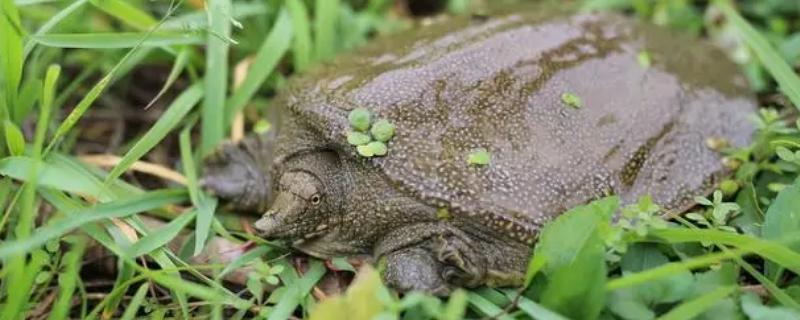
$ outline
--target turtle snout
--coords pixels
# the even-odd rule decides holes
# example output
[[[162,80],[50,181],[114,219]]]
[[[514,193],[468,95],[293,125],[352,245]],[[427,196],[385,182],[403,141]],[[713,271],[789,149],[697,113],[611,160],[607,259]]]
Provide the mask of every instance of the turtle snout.
[[[298,232],[303,220],[303,216],[306,212],[307,208],[306,202],[301,198],[290,192],[280,192],[270,209],[254,224],[255,228],[260,232],[260,236],[267,239],[283,239],[295,237]]]

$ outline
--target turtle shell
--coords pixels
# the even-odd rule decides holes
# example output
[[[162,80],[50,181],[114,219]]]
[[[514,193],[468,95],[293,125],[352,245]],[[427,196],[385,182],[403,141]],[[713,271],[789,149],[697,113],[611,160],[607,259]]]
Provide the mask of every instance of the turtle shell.
[[[610,13],[555,14],[543,10],[486,18],[463,18],[434,23],[419,30],[379,39],[352,54],[345,55],[293,81],[284,94],[290,126],[303,128],[307,143],[297,144],[297,132],[282,136],[293,143],[278,143],[284,156],[315,145],[315,140],[380,169],[396,187],[433,206],[447,208],[451,213],[509,232],[530,243],[540,225],[571,207],[605,195],[618,194],[627,203],[647,194],[667,209],[686,210],[694,196],[708,193],[726,172],[720,153],[706,146],[710,138],[734,146],[747,146],[755,129],[747,119],[757,108],[745,79],[721,51],[706,42]],[[346,141],[349,111],[360,106],[397,126],[385,157],[363,158]],[[492,155],[489,165],[468,164],[469,154],[484,148]]]

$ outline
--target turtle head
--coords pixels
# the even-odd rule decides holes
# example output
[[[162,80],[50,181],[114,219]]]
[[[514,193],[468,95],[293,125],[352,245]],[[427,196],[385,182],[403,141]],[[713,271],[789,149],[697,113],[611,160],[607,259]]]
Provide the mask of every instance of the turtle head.
[[[288,160],[286,165],[279,178],[275,198],[271,206],[255,224],[256,229],[260,231],[260,236],[268,239],[297,240],[310,238],[323,234],[328,229],[328,223],[335,214],[341,211],[341,193],[343,181],[339,177],[339,160],[334,152],[314,152],[300,155]]]

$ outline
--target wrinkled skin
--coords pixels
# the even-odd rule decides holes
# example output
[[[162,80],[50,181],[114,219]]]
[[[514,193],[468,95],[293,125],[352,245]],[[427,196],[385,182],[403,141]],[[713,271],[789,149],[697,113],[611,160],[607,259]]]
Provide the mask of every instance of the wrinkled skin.
[[[383,279],[398,290],[422,290],[444,295],[455,287],[520,285],[539,227],[569,208],[609,194],[619,194],[626,203],[648,194],[670,211],[681,211],[691,205],[691,197],[708,193],[726,172],[719,153],[706,147],[707,138],[723,139],[733,146],[748,145],[753,129],[746,119],[756,108],[742,77],[721,52],[704,43],[612,14],[568,14],[550,9],[479,19],[457,19],[383,39],[293,80],[281,96],[283,118],[276,138],[253,136],[238,148],[230,145],[206,163],[205,185],[237,209],[265,214],[255,225],[265,238],[286,240],[299,250],[321,258],[345,255],[372,254],[383,267]],[[348,111],[361,106],[398,126],[386,157],[364,159],[346,141]],[[488,166],[471,166],[464,159],[475,148],[487,148],[493,157]],[[582,98],[583,108],[566,107],[560,96],[568,91]],[[639,65],[637,56],[647,50],[653,63],[650,67]]]

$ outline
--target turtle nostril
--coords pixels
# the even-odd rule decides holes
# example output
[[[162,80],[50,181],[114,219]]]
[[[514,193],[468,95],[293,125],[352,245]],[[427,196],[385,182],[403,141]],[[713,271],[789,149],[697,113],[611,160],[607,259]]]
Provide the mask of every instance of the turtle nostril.
[[[280,224],[277,218],[276,213],[272,210],[270,210],[260,219],[256,221],[254,225],[257,230],[261,231],[263,237],[264,236],[268,235],[274,232],[279,225]]]

